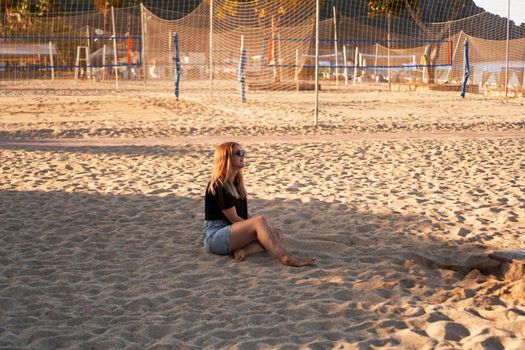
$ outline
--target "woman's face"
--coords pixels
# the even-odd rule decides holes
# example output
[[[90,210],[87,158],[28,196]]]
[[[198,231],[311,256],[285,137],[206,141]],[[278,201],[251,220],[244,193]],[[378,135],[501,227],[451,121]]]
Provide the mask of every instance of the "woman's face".
[[[246,166],[245,165],[245,151],[241,149],[239,145],[235,144],[233,148],[232,159],[232,167],[236,168],[237,169],[241,169]]]

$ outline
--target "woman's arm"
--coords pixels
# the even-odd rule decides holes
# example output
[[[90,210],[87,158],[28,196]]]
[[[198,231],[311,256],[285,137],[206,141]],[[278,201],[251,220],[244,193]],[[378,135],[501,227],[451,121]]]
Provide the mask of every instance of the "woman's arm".
[[[238,215],[235,207],[231,207],[231,208],[223,210],[223,212],[226,217],[232,224],[236,222],[243,221],[245,220],[239,216]]]

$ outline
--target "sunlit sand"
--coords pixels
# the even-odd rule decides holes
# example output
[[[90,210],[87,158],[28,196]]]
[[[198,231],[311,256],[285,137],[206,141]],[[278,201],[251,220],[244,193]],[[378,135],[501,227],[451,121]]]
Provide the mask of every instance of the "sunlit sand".
[[[491,252],[525,250],[525,117],[522,98],[506,100],[470,95],[463,101],[457,93],[361,91],[344,93],[322,93],[318,128],[312,127],[313,106],[312,93],[248,93],[248,103],[242,104],[236,95],[218,97],[214,103],[184,95],[177,103],[171,93],[137,90],[98,93],[95,89],[76,90],[56,89],[42,83],[41,88],[0,90],[0,304],[2,309],[0,348],[75,348],[79,346],[99,348],[282,348],[525,349],[525,288],[523,259],[495,259]],[[298,269],[284,266],[268,254],[260,253],[242,260],[208,254],[202,246],[203,194],[211,169],[214,145],[225,140],[238,140],[248,152],[246,174],[250,214],[263,214],[284,233],[287,248],[317,257],[315,266]]]

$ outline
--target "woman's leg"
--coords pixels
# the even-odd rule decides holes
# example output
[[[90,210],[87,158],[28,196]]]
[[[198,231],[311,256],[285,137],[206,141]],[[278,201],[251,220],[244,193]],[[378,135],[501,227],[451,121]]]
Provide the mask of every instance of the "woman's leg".
[[[234,251],[244,247],[256,240],[274,255],[279,258],[282,263],[286,265],[297,266],[303,266],[312,264],[315,260],[314,258],[305,258],[290,254],[283,246],[280,241],[280,240],[268,224],[265,218],[261,216],[257,216],[246,220],[234,223],[231,228],[230,245],[230,249]]]
[[[260,245],[261,244],[257,241],[253,241],[246,246],[238,249],[234,251],[233,250],[234,258],[239,261],[242,261],[247,257],[254,254],[267,251],[266,250],[266,249]]]

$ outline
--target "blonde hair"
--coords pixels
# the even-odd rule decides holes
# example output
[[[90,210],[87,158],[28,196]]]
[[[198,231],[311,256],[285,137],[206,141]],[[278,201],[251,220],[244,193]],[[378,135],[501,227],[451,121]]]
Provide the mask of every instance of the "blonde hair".
[[[240,199],[246,198],[246,191],[243,178],[242,169],[239,169],[234,179],[230,180],[232,173],[231,161],[232,161],[234,147],[240,145],[234,142],[227,142],[217,146],[215,149],[213,173],[211,177],[209,191],[213,194],[215,194],[215,187],[218,185],[222,185],[233,197]]]

